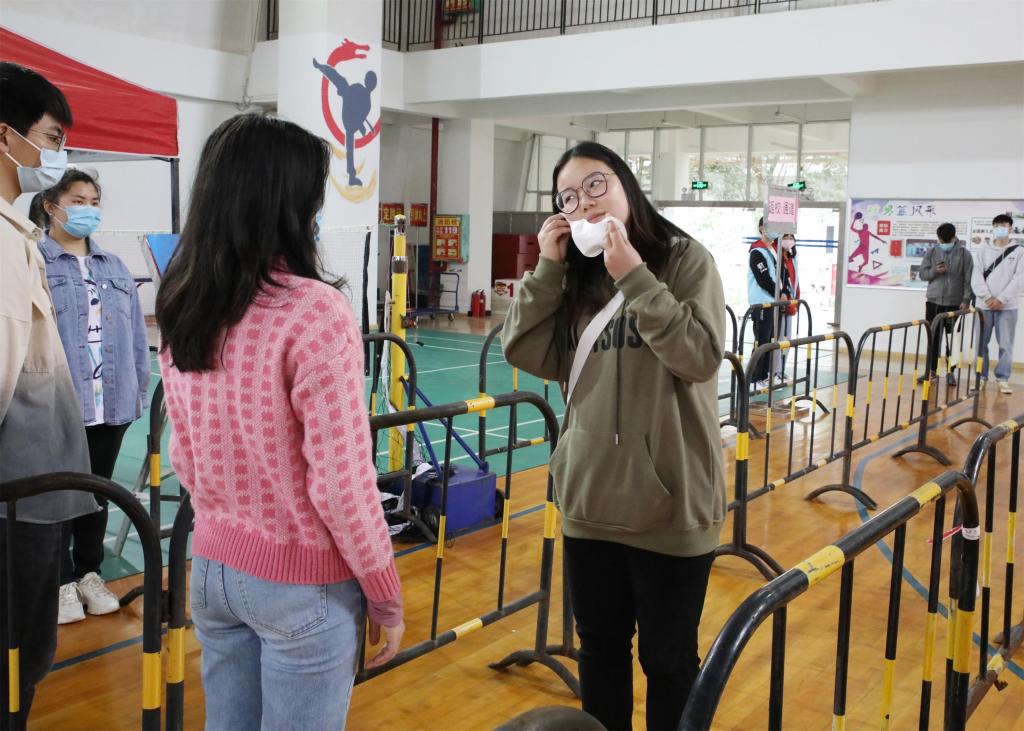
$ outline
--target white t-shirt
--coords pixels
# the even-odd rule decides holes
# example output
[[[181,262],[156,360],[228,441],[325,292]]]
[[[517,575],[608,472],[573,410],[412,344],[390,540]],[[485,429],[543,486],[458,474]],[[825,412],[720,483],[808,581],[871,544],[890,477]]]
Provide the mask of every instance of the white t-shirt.
[[[85,425],[92,426],[104,423],[103,391],[102,370],[103,362],[102,339],[102,309],[97,285],[89,266],[90,257],[80,257],[76,256],[85,286],[88,308],[88,350],[92,372],[91,380],[95,409],[94,419]]]

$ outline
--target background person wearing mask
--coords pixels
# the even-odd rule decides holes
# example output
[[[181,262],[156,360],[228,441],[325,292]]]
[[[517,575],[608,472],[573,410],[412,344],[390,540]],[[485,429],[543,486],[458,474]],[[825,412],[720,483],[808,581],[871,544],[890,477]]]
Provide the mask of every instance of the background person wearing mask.
[[[772,302],[776,300],[778,233],[767,231],[762,217],[758,223],[760,238],[751,245],[749,252],[749,264],[747,276],[748,290],[748,305],[754,306]],[[760,346],[773,340],[776,309],[759,307],[752,313],[751,320],[756,346]],[[753,385],[756,390],[768,387],[769,361],[768,357],[759,359],[756,370],[752,374]]]
[[[81,412],[59,336],[46,283],[44,262],[37,249],[39,229],[12,205],[20,194],[40,191],[57,183],[66,170],[65,133],[73,118],[63,93],[39,74],[12,63],[0,62],[0,349],[0,483],[57,471],[88,472],[90,463]],[[62,522],[97,511],[96,501],[88,493],[60,491],[17,501],[17,519],[12,526],[6,517],[6,504],[0,503],[0,580],[7,588],[17,622],[12,646],[20,648],[20,696],[12,723],[15,729],[25,727],[36,687],[50,669],[56,644]],[[8,662],[0,662],[0,715],[12,710],[8,692]],[[6,549],[13,545],[16,558],[12,575],[7,575]],[[8,648],[7,621],[0,626],[1,645]]]
[[[955,227],[949,223],[943,223],[936,231],[938,243],[928,249],[923,258],[919,271],[920,278],[928,283],[926,298],[926,319],[929,325],[936,316],[943,313],[966,310],[969,306],[972,296],[971,282],[973,267],[971,255],[964,244],[957,239]],[[925,373],[917,379],[922,383],[936,370],[942,342],[932,342]],[[951,357],[953,347],[952,338],[954,322],[948,319],[944,324],[941,339],[946,341],[946,356]],[[950,362],[946,377],[947,385],[956,386],[957,380],[953,372],[957,366]]]
[[[989,370],[988,346],[994,331],[999,348],[999,355],[995,373],[1000,392],[1004,394],[1013,394],[1008,381],[1011,374],[1015,333],[1018,316],[1018,300],[1024,288],[1024,249],[1019,245],[1011,245],[1009,236],[1013,221],[1011,215],[1001,214],[993,218],[992,244],[986,243],[972,253],[974,259],[971,285],[984,321],[979,348],[983,358],[982,379],[987,381]]]
[[[798,300],[801,296],[796,258],[797,254],[795,234],[786,234],[781,237],[780,242],[784,266],[783,273],[782,290],[779,299]],[[790,339],[793,334],[793,321],[798,312],[799,304],[793,300],[779,315],[779,339]],[[788,382],[786,374],[786,364],[788,352],[780,350],[775,352],[776,363],[777,367],[776,380],[779,384]]]
[[[38,247],[46,262],[47,279],[57,318],[57,324],[84,418],[93,474],[111,479],[125,432],[141,415],[150,377],[150,359],[146,326],[132,274],[120,258],[100,248],[92,235],[101,221],[101,188],[91,175],[78,170],[69,170],[57,185],[42,193],[42,205],[48,231]],[[64,523],[58,624],[84,620],[83,603],[91,615],[109,614],[119,610],[119,599],[107,589],[100,575],[107,521],[107,501],[97,497],[102,510]]]

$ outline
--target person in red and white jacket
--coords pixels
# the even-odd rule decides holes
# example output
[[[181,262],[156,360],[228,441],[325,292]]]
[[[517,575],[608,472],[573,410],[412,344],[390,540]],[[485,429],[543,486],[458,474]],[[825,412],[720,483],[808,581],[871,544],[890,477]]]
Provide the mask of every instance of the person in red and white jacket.
[[[322,276],[315,242],[330,160],[328,144],[294,124],[260,115],[241,115],[224,122],[206,142],[196,176],[187,223],[158,293],[156,313],[163,341],[160,357],[168,415],[172,424],[171,461],[191,497],[195,513],[191,583],[192,616],[202,650],[202,677],[206,696],[206,729],[343,728],[362,642],[365,601],[373,644],[383,632],[385,645],[366,665],[379,666],[395,656],[404,631],[400,583],[377,487],[364,393],[362,337],[347,299]]]

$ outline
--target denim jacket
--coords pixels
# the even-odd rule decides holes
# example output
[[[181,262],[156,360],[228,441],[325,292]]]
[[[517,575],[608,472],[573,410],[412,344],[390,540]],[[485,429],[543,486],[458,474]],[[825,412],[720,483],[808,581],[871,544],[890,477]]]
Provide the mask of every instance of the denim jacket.
[[[146,326],[132,274],[118,257],[101,249],[94,240],[88,239],[92,271],[98,284],[103,321],[103,422],[114,425],[130,423],[140,417],[149,382],[151,365]],[[85,422],[95,421],[95,405],[92,390],[92,368],[88,350],[88,305],[85,286],[77,259],[47,234],[38,245],[45,262],[47,277],[60,334]]]

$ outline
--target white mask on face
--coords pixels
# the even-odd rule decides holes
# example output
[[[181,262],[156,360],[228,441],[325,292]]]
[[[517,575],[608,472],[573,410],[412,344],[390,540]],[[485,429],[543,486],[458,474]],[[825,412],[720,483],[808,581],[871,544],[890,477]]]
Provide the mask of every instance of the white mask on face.
[[[626,235],[625,228],[622,222],[611,215],[607,215],[595,223],[591,223],[584,218],[570,223],[573,242],[584,256],[592,258],[602,254],[604,250],[604,242],[610,225],[617,226],[622,235]]]
[[[781,244],[782,248],[786,251],[790,251],[795,245],[795,239],[781,238]]]

